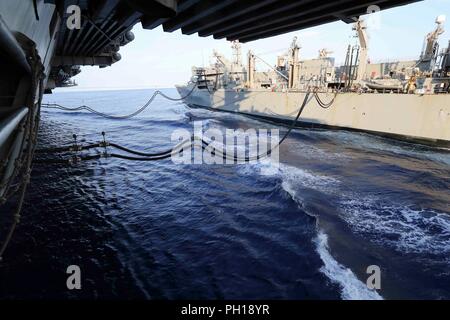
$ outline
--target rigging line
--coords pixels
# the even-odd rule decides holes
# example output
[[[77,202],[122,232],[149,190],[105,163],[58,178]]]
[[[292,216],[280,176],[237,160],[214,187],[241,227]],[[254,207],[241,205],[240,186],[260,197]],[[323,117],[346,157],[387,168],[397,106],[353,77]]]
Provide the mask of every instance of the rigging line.
[[[117,154],[111,153],[113,154],[108,154],[107,157],[123,159],[123,160],[140,161],[153,161],[164,160],[172,157],[172,155],[171,153],[166,155],[155,157],[135,157]]]
[[[29,63],[34,73],[32,80],[30,100],[30,110],[26,121],[27,131],[28,131],[27,152],[24,156],[25,168],[21,164],[21,170],[25,170],[21,183],[17,191],[21,190],[15,211],[13,215],[13,222],[3,243],[0,248],[0,262],[4,254],[20,221],[21,216],[20,214],[24,201],[27,187],[29,183],[32,165],[32,160],[36,145],[37,136],[37,132],[39,128],[40,109],[41,101],[42,103],[44,79],[43,75],[44,69],[38,56],[36,48],[33,46],[31,55],[29,58]],[[36,95],[39,94],[38,103],[35,103]]]
[[[196,142],[201,142],[203,150],[211,151],[220,155],[225,159],[230,159],[236,161],[244,161],[246,162],[258,160],[265,158],[272,154],[287,138],[297,123],[305,107],[310,101],[311,90],[307,91],[303,102],[298,112],[296,117],[291,124],[288,130],[276,146],[264,154],[260,154],[256,156],[242,158],[235,156],[233,151],[233,156],[231,156],[226,153],[221,152],[219,148],[212,146],[212,142],[207,142],[194,136],[190,141],[186,140],[169,150],[157,153],[147,153],[134,150],[128,148],[114,143],[106,143],[108,142],[86,145],[88,146],[77,146],[77,145],[65,147],[49,149],[38,150],[37,153],[53,152],[54,153],[58,152],[75,151],[88,150],[94,148],[105,147],[110,146],[118,149],[144,158],[133,157],[115,154],[109,155],[105,153],[105,157],[113,157],[127,160],[146,161],[151,161],[167,159],[177,152],[182,151],[177,149],[183,148],[189,141],[192,147],[194,147]],[[332,106],[338,93],[337,91],[330,102],[326,103],[321,100],[318,94],[318,88],[315,88],[312,92],[318,103],[323,108],[328,108]],[[194,86],[190,93],[186,97],[192,93],[196,86]],[[84,160],[89,160],[92,158],[84,158]],[[91,159],[97,159],[97,157]]]
[[[188,140],[184,140],[169,150],[157,153],[146,153],[133,150],[127,148],[113,143],[107,143],[109,142],[88,145],[90,146],[80,147],[72,146],[60,148],[37,150],[41,153],[52,153],[70,151],[75,151],[92,149],[94,148],[107,147],[111,146],[123,151],[136,155],[157,160],[165,159],[176,153],[181,151],[188,143],[192,145],[192,140],[196,140],[193,135],[192,138]],[[36,160],[35,163],[66,163],[68,160],[51,159],[49,160],[44,159],[42,160]],[[109,154],[103,152],[103,157],[108,158]],[[84,155],[81,159],[86,160]],[[100,154],[100,159],[102,156]]]
[[[112,153],[104,153],[95,155],[83,156],[75,156],[70,159],[41,159],[35,160],[35,163],[56,164],[70,164],[77,163],[83,161],[98,160],[102,158],[117,158],[126,160],[137,161],[153,161],[164,160],[172,157],[173,153],[177,152],[174,148],[167,153],[156,156],[149,157],[145,156],[138,157]],[[184,141],[183,145],[185,144],[191,141]]]
[[[196,83],[189,92],[185,96],[178,98],[169,97],[165,94],[159,90],[155,91],[150,99],[140,108],[136,111],[130,114],[121,116],[115,116],[100,112],[90,107],[85,105],[73,108],[66,107],[59,104],[51,103],[46,104],[42,104],[42,108],[53,109],[57,109],[72,112],[85,110],[92,113],[105,118],[114,119],[118,120],[119,119],[129,119],[138,115],[148,108],[157,96],[160,95],[165,98],[171,101],[181,101],[187,98],[194,92],[197,87]]]
[[[7,181],[2,186],[3,190],[3,195],[0,201],[0,205],[2,205],[6,202],[9,197],[8,193],[14,181],[19,175],[21,170],[23,170],[26,155],[25,152],[26,147],[25,147],[27,143],[31,143],[31,135],[32,137],[31,128],[31,119],[34,107],[29,110],[27,118],[23,122],[22,126],[24,132],[20,143],[19,152],[15,160],[15,164],[12,172]],[[33,77],[32,82],[32,87],[36,89],[36,81]],[[30,98],[30,103],[34,103],[34,98]],[[17,190],[12,193],[17,193],[18,189]]]
[[[147,154],[128,149],[129,148],[122,148],[123,151],[131,151],[137,155],[142,155],[146,157],[134,157],[117,154],[103,154],[103,157],[108,158],[109,157],[135,161],[151,161],[162,160],[170,158],[175,154],[180,151],[189,143],[193,147],[200,146],[195,142],[201,142],[202,149],[207,151],[216,153],[224,159],[227,159],[239,162],[249,162],[259,160],[270,156],[274,151],[280,147],[282,143],[286,140],[296,125],[302,113],[309,101],[310,91],[308,91],[300,108],[295,119],[292,122],[288,130],[280,141],[266,153],[257,155],[258,156],[241,158],[235,155],[231,156],[227,153],[222,153],[219,149],[212,146],[212,142],[208,142],[193,135],[190,140],[185,140],[170,150],[165,153],[155,154]],[[96,157],[87,159],[82,157],[81,160],[85,160],[98,159],[102,157],[102,155],[97,155]],[[108,144],[112,146],[118,146],[116,145]]]
[[[62,153],[69,152],[82,151],[99,148],[106,147],[112,147],[118,149],[122,151],[141,156],[150,157],[155,157],[168,154],[172,152],[172,151],[179,146],[176,146],[168,150],[156,153],[147,153],[134,150],[128,148],[115,143],[106,142],[108,143],[97,143],[84,146],[73,145],[69,146],[56,148],[40,149],[35,152],[39,154],[52,153]]]
[[[329,108],[333,105],[338,94],[338,92],[335,93],[334,96],[331,101],[327,103],[323,102],[320,97],[318,93],[318,89],[316,88],[314,91],[314,96],[316,99],[320,107],[324,109],[328,109]]]
[[[182,151],[177,149],[183,148],[188,143],[195,148],[197,142],[201,142],[203,150],[208,150],[212,147],[212,152],[217,153],[225,159],[230,159],[236,161],[243,161],[248,162],[262,159],[267,157],[272,154],[274,150],[278,149],[281,145],[288,137],[298,122],[299,119],[305,108],[309,102],[309,97],[311,93],[310,89],[306,94],[302,104],[298,112],[296,117],[292,122],[288,130],[280,141],[266,153],[257,155],[258,156],[241,158],[235,155],[231,156],[226,153],[221,152],[218,148],[211,146],[212,142],[209,143],[204,140],[194,136],[190,140],[186,140],[169,150],[163,152],[150,154],[129,149],[114,143],[93,144],[89,146],[81,147],[83,149],[87,149],[111,146],[123,151],[144,157],[132,157],[124,155],[114,154],[103,154],[104,157],[113,157],[127,160],[144,161],[151,161],[169,159],[174,153]],[[71,151],[75,146],[70,147],[50,149],[50,152],[56,152],[60,150]],[[103,156],[100,155],[92,159],[97,159]],[[46,162],[52,161],[50,160]]]
[[[36,153],[42,154],[47,153],[55,153],[74,152],[93,149],[99,148],[112,147],[130,153],[141,156],[150,157],[156,157],[164,155],[175,152],[180,148],[184,147],[186,143],[191,141],[196,138],[193,135],[190,140],[186,140],[182,141],[178,144],[168,150],[155,153],[147,153],[130,149],[115,143],[111,143],[106,141],[98,143],[92,143],[85,146],[79,145],[75,143],[75,144],[67,146],[55,148],[51,148],[43,149],[36,150]]]
[[[109,146],[116,148],[122,151],[126,152],[140,156],[149,157],[156,157],[165,155],[173,152],[174,148],[162,152],[156,153],[147,153],[133,150],[119,145],[114,143],[109,143]]]
[[[145,157],[135,157],[117,154],[108,154],[106,153],[93,156],[75,157],[74,159],[82,161],[104,158],[117,158],[125,160],[138,161],[151,161],[164,160],[170,158],[175,154],[183,150],[184,147],[189,143],[193,147],[201,147],[203,150],[216,153],[223,157],[223,159],[233,160],[237,162],[249,162],[262,159],[267,157],[273,153],[273,151],[280,147],[281,144],[285,141],[292,131],[297,123],[299,118],[309,101],[310,92],[308,91],[295,119],[293,121],[288,130],[280,141],[266,153],[258,155],[254,157],[248,157],[242,158],[235,156],[233,151],[233,156],[230,156],[227,152],[223,153],[217,148],[211,146],[212,142],[208,142],[193,135],[190,140],[185,140],[170,150],[156,154],[149,154],[135,151],[115,144],[107,143],[107,146],[119,147],[120,150],[143,156]],[[70,163],[70,160],[37,160],[36,163]],[[201,141],[201,145],[195,143]]]
[[[285,75],[279,71],[267,62],[260,57],[256,55],[253,55],[257,58],[278,74],[286,80],[289,81],[289,78]]]
[[[29,108],[28,117],[24,122],[22,126],[24,131],[19,150],[19,154],[17,156],[15,161],[15,165],[13,171],[7,181],[1,186],[3,189],[3,195],[8,194],[0,198],[0,205],[3,205],[6,201],[11,195],[8,192],[14,180],[19,174],[22,169],[24,164],[25,158],[24,152],[27,141],[31,141],[30,137],[33,136],[30,119],[32,114],[35,107],[34,100],[35,102],[35,94],[30,98],[29,104],[33,106]],[[35,74],[32,79],[32,87],[37,89],[33,90],[36,91],[39,86],[40,92],[42,91],[43,81],[42,77],[38,82],[39,75]],[[29,62],[31,66],[36,66],[33,63],[33,57],[29,57]],[[39,130],[36,126],[37,121],[33,121],[35,126],[34,131]],[[38,104],[40,105],[42,98],[40,95]],[[36,138],[35,136],[32,142],[35,142]],[[12,194],[16,193],[18,189],[12,193]],[[38,69],[34,70],[39,73]],[[38,113],[41,112],[39,108]]]
[[[213,151],[219,153],[219,155],[222,155],[228,159],[233,160],[239,162],[246,162],[257,161],[266,158],[272,154],[275,150],[279,148],[288,137],[296,125],[303,111],[308,103],[308,99],[311,92],[307,92],[307,93],[301,107],[300,108],[296,117],[292,122],[288,130],[284,135],[282,139],[273,147],[267,152],[253,157],[248,157],[242,158],[238,157],[233,154],[233,156],[229,156],[226,152],[224,153],[217,149],[213,147]],[[211,143],[208,144],[207,142],[203,141],[204,144],[207,144],[207,148],[211,146]]]
[[[271,155],[274,151],[280,147],[282,143],[286,140],[298,122],[299,119],[305,108],[310,101],[309,97],[312,92],[308,91],[298,112],[296,118],[292,122],[288,130],[284,135],[282,139],[278,142],[276,146],[272,147],[269,151],[263,154],[260,154],[254,157],[248,157],[242,158],[235,156],[233,151],[233,156],[231,156],[225,152],[224,154],[221,150],[212,146],[212,142],[208,142],[195,136],[192,137],[193,143],[191,141],[191,146],[196,146],[194,142],[201,142],[202,149],[204,150],[216,153],[223,157],[225,159],[233,160],[239,162],[247,162],[259,160],[267,157]],[[188,141],[186,140],[176,147],[171,150],[170,156],[176,152],[175,148],[182,148]],[[142,158],[140,159],[131,159],[124,157],[121,159],[138,160],[147,160]],[[166,159],[169,157],[169,153],[168,155],[157,159]],[[141,155],[149,155],[142,153],[135,153]],[[132,151],[128,149],[122,151]]]
[[[197,141],[202,143],[202,149],[208,151],[216,153],[224,159],[232,160],[238,162],[248,162],[260,160],[266,158],[272,154],[275,150],[279,148],[288,137],[294,128],[309,101],[310,92],[308,91],[295,119],[292,122],[288,130],[284,135],[282,139],[273,147],[267,152],[253,157],[249,157],[241,158],[235,155],[231,156],[226,152],[224,153],[215,147],[211,146],[212,142],[209,143],[204,140],[194,136],[193,137],[194,142],[191,142],[191,146],[196,146],[195,142]],[[173,149],[171,153],[163,156],[151,158],[144,158],[130,157],[121,155],[113,154],[107,155],[112,157],[117,158],[128,160],[141,161],[147,161],[162,160],[170,158],[176,151]],[[185,144],[190,141],[186,141],[181,144],[181,148]]]

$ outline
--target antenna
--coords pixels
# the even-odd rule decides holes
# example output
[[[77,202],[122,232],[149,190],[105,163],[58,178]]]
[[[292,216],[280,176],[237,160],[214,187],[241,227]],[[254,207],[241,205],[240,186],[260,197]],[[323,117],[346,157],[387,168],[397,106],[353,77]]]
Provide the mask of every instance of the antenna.
[[[445,15],[441,15],[437,17],[436,20],[436,24],[441,25],[445,24],[446,20],[446,16]]]

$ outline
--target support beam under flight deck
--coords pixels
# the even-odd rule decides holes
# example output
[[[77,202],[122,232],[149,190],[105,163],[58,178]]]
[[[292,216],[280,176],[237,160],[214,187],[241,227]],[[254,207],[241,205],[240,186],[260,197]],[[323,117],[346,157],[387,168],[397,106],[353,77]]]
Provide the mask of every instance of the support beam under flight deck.
[[[421,0],[314,0],[193,0],[180,0],[175,18],[155,19],[149,23],[143,24],[145,28],[155,28],[162,23],[164,31],[171,32],[181,28],[183,34],[190,35],[196,33],[203,37],[212,35],[217,39],[239,40],[245,42],[256,40],[341,20],[347,23],[354,22],[354,18],[367,13],[369,6],[376,5],[382,10],[417,2]]]
[[[170,32],[181,29],[182,33],[189,35],[196,33],[203,37],[212,35],[216,39],[238,40],[246,42],[269,37],[341,20],[347,23],[353,22],[354,18],[367,13],[369,6],[376,5],[382,10],[421,1],[422,0],[42,0],[36,2],[38,12],[41,7],[51,4],[56,6],[57,11],[61,17],[60,21],[63,25],[70,14],[66,11],[68,6],[75,4],[81,8],[83,16],[81,30],[71,30],[62,25],[58,30],[51,73],[55,83],[59,83],[60,74],[64,75],[63,80],[70,78],[78,69],[69,69],[75,65],[96,65],[105,66],[119,61],[121,57],[119,51],[120,47],[130,42],[134,37],[130,31],[139,21],[145,29],[153,29],[162,24],[164,31]]]
[[[199,2],[195,5],[182,12],[177,12],[177,15],[163,24],[164,31],[171,32],[180,28],[190,23],[193,23],[203,18],[220,11],[225,8],[232,5],[236,5],[240,1],[242,2],[242,0],[229,0],[215,1],[204,0]]]
[[[248,1],[242,1],[239,3],[225,7],[221,12],[216,12],[204,18],[182,27],[183,34],[189,35],[204,30],[213,26],[219,25],[223,25],[224,22],[229,21],[238,17],[241,16],[247,15],[251,13],[253,15],[255,11],[268,5],[277,2],[277,0],[250,0]],[[209,33],[208,35],[213,33]]]
[[[79,57],[113,55],[118,44],[123,45],[120,39],[137,23],[141,21],[143,28],[152,29],[162,24],[164,31],[171,32],[181,28],[182,33],[190,35],[196,33],[203,37],[212,35],[217,39],[239,40],[245,42],[277,35],[335,21],[353,22],[353,18],[365,14],[370,5],[378,5],[382,10],[415,2],[422,0],[94,0],[45,0],[37,4],[51,3],[56,5],[64,23],[69,15],[65,10],[69,5],[78,4],[81,8],[84,15],[89,17],[91,21],[84,19],[80,30],[70,30],[64,27],[60,28],[56,49],[56,55],[64,57],[72,56]]]
[[[308,25],[312,26],[335,20],[340,20],[340,17],[351,17],[353,12],[357,13],[367,9],[374,1],[369,0],[342,0],[334,2],[325,2],[318,4],[310,1],[307,5],[303,5],[296,10],[289,10],[270,15],[270,19],[264,19],[257,23],[252,19],[253,22],[244,24],[237,27],[230,28],[224,31],[215,34],[214,38],[218,39],[226,37],[229,40],[256,38],[260,36],[264,37],[273,33],[277,30],[289,30]],[[389,0],[379,0],[378,5],[386,2]],[[348,7],[352,8],[349,11]]]

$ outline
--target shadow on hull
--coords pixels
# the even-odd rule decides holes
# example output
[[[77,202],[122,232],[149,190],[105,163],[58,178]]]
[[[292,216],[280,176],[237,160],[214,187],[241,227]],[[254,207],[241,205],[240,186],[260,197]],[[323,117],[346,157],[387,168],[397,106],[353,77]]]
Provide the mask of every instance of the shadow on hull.
[[[295,125],[296,128],[321,129],[332,130],[342,130],[350,132],[358,132],[367,133],[386,138],[391,139],[405,143],[413,143],[441,149],[444,151],[450,151],[450,142],[445,140],[416,138],[410,136],[374,131],[357,129],[353,128],[334,126],[310,121],[301,118]],[[188,104],[189,108],[204,109],[216,112],[222,112],[243,115],[247,117],[266,122],[278,125],[289,126],[291,125],[293,120],[283,119],[267,116],[257,115],[243,112],[223,110],[194,104]]]

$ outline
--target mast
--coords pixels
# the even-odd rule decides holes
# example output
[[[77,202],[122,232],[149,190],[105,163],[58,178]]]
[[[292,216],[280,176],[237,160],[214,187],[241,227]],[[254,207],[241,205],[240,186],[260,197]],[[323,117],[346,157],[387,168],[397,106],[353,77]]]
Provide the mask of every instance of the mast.
[[[233,58],[234,58],[233,63],[238,67],[242,66],[241,53],[241,45],[239,41],[237,40],[236,40],[232,42],[232,46]]]
[[[360,46],[359,51],[359,63],[357,72],[357,76],[356,80],[359,84],[365,77],[367,67],[368,51],[368,36],[366,30],[367,29],[365,23],[361,18],[354,24],[354,30],[356,30],[358,37]],[[358,63],[356,60],[355,63]]]
[[[290,54],[290,60],[289,77],[289,81],[288,81],[290,89],[299,87],[298,86],[299,78],[299,67],[300,69],[299,60],[299,50],[300,48],[297,43],[297,37],[294,37],[293,41],[291,45]]]
[[[436,60],[437,56],[439,52],[439,36],[445,32],[444,27],[443,28],[446,18],[443,14],[442,16],[437,17],[436,21],[435,21],[437,25],[435,30],[431,32],[426,36],[425,41],[424,48],[422,52],[420,60],[422,63],[426,63],[426,68],[431,72],[434,67]]]
[[[253,88],[254,87],[255,69],[255,55],[251,52],[253,51],[249,51],[248,54],[247,74],[247,84],[249,88]]]

